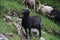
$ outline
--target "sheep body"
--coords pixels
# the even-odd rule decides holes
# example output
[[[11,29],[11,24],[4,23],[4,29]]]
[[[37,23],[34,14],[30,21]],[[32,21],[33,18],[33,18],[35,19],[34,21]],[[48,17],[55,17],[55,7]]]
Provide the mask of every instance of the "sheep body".
[[[52,13],[50,12],[54,9],[52,7],[48,6],[43,6],[45,7],[41,8],[41,12],[44,13]]]
[[[41,21],[41,20],[39,16],[31,16],[33,17],[29,17],[28,20],[28,25],[34,26],[33,27],[33,28],[38,25],[40,25]],[[32,28],[32,27],[31,26],[31,28]]]
[[[35,9],[35,0],[29,0],[32,7],[32,9],[36,10]]]

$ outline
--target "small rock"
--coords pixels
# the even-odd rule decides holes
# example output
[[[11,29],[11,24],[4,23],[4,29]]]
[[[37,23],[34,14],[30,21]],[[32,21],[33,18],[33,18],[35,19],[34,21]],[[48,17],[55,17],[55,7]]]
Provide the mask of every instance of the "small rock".
[[[7,21],[5,20],[7,19],[3,18],[4,21]]]
[[[8,33],[6,34],[10,37],[13,37],[13,33]]]
[[[31,29],[31,31],[34,37],[35,35],[39,36],[39,31],[36,29]]]
[[[18,18],[17,19],[19,24],[21,25],[22,19]]]
[[[8,38],[1,34],[0,35],[0,40],[8,40]]]
[[[46,40],[42,37],[40,37],[40,40]]]

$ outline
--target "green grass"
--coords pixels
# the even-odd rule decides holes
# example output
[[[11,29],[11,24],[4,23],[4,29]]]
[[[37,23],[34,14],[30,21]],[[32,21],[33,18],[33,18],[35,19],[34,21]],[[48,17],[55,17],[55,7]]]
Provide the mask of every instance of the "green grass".
[[[22,13],[21,15],[22,10],[24,7],[24,6],[20,4],[15,0],[16,1],[12,0],[14,1],[8,0],[0,0],[0,6],[4,7],[1,9],[0,7],[0,13],[1,15],[0,16],[8,13],[5,13],[9,11],[9,9],[11,9],[17,11],[19,17],[22,18]],[[5,34],[9,33],[13,33],[15,35],[12,37],[7,37],[11,40],[20,40],[19,36],[17,35],[17,31],[15,27],[11,24],[8,24],[6,21],[0,20],[0,33],[5,33]],[[31,11],[30,16],[32,16],[36,15],[41,16],[42,20],[42,24],[43,24],[42,30],[46,31],[44,30],[44,26],[46,28],[48,32],[49,32],[53,31],[51,29],[53,28],[59,31],[60,31],[60,24],[55,24],[55,23],[51,21],[43,15],[41,15]],[[42,4],[43,3],[47,5],[56,6],[57,9],[60,9],[60,5],[59,2],[60,4],[59,0],[58,2],[55,0],[56,1],[50,0],[40,0]],[[45,33],[44,35],[42,31],[42,36],[47,40],[59,40],[60,38],[58,38],[58,37],[53,35],[46,32]],[[39,39],[34,37],[32,40],[37,40]],[[56,3],[56,4],[55,5],[55,3]],[[14,18],[13,17],[13,19],[14,19]]]
[[[55,36],[45,32],[41,34],[43,35],[43,37],[47,40],[60,40],[59,38],[55,37]]]
[[[0,20],[0,32],[4,33],[11,32],[16,33],[17,32],[15,27],[12,25],[11,25],[4,21]],[[12,32],[12,30],[13,30],[13,31]]]
[[[17,12],[18,16],[22,17],[21,16],[21,12],[24,7],[15,1],[9,1],[3,0],[5,1],[1,0],[0,2],[0,6],[4,7],[1,9],[0,8],[1,11],[0,12],[1,16],[0,17],[6,13],[11,9],[11,10],[15,10]]]
[[[9,39],[10,40],[20,40],[19,36],[18,36],[16,28],[11,24],[8,23],[8,22],[1,20],[0,21],[0,33],[5,34]],[[6,34],[9,33],[13,33],[13,37],[10,37]]]

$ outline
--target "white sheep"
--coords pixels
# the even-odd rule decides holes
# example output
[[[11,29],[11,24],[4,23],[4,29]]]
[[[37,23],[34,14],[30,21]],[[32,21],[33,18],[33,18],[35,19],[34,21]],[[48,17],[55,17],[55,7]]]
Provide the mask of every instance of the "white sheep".
[[[37,9],[37,13],[40,9],[41,13],[42,13],[46,15],[47,13],[51,13],[51,12],[53,9],[53,7],[49,6],[42,5],[39,1],[39,7]]]

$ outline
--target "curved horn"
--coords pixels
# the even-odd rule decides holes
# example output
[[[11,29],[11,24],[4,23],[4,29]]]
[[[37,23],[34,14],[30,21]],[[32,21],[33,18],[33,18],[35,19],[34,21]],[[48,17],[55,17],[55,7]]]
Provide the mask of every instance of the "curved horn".
[[[40,9],[42,5],[39,0],[39,7]]]
[[[39,6],[41,6],[40,0],[39,2]]]

